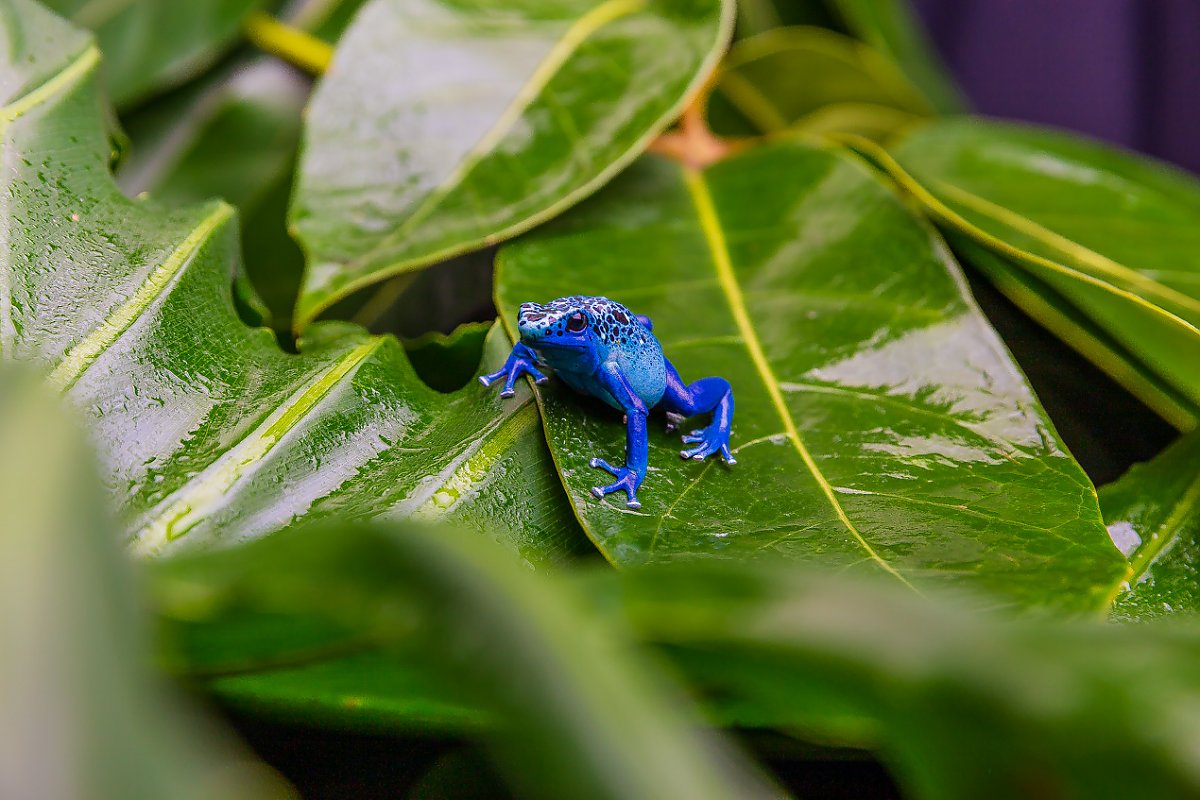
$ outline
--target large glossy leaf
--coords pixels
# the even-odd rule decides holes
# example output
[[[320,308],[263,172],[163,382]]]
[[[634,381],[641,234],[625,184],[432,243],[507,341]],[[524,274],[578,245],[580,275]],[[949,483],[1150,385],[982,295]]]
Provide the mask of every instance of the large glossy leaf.
[[[456,694],[484,706],[503,726],[494,730],[493,744],[508,765],[523,796],[598,798],[742,798],[776,796],[730,746],[702,726],[701,719],[683,693],[645,653],[633,647],[627,629],[588,612],[586,597],[574,586],[527,570],[482,537],[446,530],[394,526],[389,529],[333,529],[292,531],[231,551],[156,565],[159,606],[193,622],[231,608],[282,616],[324,620],[396,654],[396,646],[438,669]]]
[[[130,197],[146,193],[164,206],[180,208],[219,197],[237,208],[243,224],[243,267],[268,307],[275,327],[290,331],[290,318],[303,268],[303,256],[286,230],[286,208],[299,141],[302,109],[309,93],[309,83],[288,66],[271,58],[239,60],[205,79],[160,99],[122,121],[131,143],[117,175],[119,184]]]
[[[542,414],[555,459],[577,513],[596,544],[618,565],[705,556],[790,558],[883,571],[899,582],[958,581],[989,587],[1016,603],[1097,609],[1115,590],[1124,565],[1102,528],[1093,488],[1059,441],[1031,391],[976,308],[944,244],[862,165],[831,149],[785,141],[751,150],[698,173],[657,158],[644,159],[601,195],[568,216],[500,250],[497,300],[511,333],[518,303],[572,294],[605,294],[652,318],[666,353],[687,381],[714,374],[730,380],[736,396],[733,444],[737,466],[679,460],[679,438],[651,430],[649,471],[636,512],[614,498],[597,502],[587,491],[603,477],[586,466],[592,456],[619,461],[624,440],[620,415],[578,398],[554,382],[539,390]]]
[[[229,284],[238,244],[232,208],[220,203],[177,212],[125,198],[110,177],[96,84],[97,53],[87,39],[25,0],[0,9],[0,26],[9,41],[35,43],[32,50],[5,53],[10,80],[0,118],[7,171],[0,179],[6,200],[0,220],[0,354],[48,364],[51,380],[89,414],[110,489],[119,498],[131,543],[141,553],[158,553],[254,538],[300,518],[446,515],[490,532],[517,531],[512,543],[534,562],[550,562],[573,548],[574,539],[528,395],[508,406],[475,385],[451,395],[438,393],[417,379],[398,342],[344,324],[315,328],[295,356],[281,351],[269,330],[246,328],[234,312]],[[488,358],[503,358],[503,343],[496,341]]]
[[[894,161],[884,163],[945,225],[957,229],[1002,256],[1011,269],[1024,269],[1061,295],[1195,405],[1200,405],[1200,208],[1200,184],[1161,165],[1087,141],[1052,132],[973,120],[939,122],[916,130],[893,150]]]
[[[363,286],[508,237],[552,216],[595,190],[632,158],[670,121],[712,68],[728,36],[733,4],[719,0],[587,0],[527,1],[374,0],[366,4],[341,39],[330,72],[321,82],[310,106],[298,186],[293,201],[293,222],[310,260],[296,314],[301,327],[337,299]]]
[[[724,563],[678,565],[623,574],[620,597],[639,635],[663,643],[699,686],[758,710],[760,720],[817,741],[868,743],[891,768],[906,798],[1100,797],[1183,798],[1200,793],[1200,719],[1194,711],[1200,692],[1196,663],[1200,655],[1200,630],[1195,619],[1140,625],[1114,625],[1095,619],[1053,623],[963,611],[969,602],[957,594],[921,600],[896,587],[789,565]]]
[[[235,746],[231,738],[185,703],[148,669],[150,643],[136,580],[117,544],[117,536],[84,434],[39,380],[6,364],[0,372],[0,503],[6,516],[0,543],[0,706],[0,796],[8,798],[90,798],[112,800],[171,797],[184,799],[284,797],[290,795],[281,781]]]
[[[879,139],[934,112],[932,106],[893,63],[872,49],[844,35],[813,27],[791,27],[774,29],[736,44],[723,64],[712,103],[727,103],[762,133],[774,133],[788,128],[814,134],[852,132]]]
[[[252,13],[267,4],[266,0],[62,0],[45,0],[44,4],[78,24],[94,31],[105,58],[105,80],[109,95],[118,106],[130,105],[165,87],[181,83],[214,61],[223,50],[236,40],[241,24]]]
[[[1200,433],[1190,433],[1149,462],[1134,466],[1124,477],[1100,490],[1102,509],[1113,540],[1130,559],[1129,588],[1117,598],[1113,614],[1122,618],[1143,618],[1200,610],[1200,449]]]

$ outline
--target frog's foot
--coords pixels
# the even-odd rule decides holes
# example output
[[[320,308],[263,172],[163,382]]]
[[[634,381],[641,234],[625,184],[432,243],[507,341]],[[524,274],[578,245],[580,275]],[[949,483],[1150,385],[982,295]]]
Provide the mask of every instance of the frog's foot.
[[[512,397],[515,393],[514,383],[524,374],[530,374],[538,384],[544,383],[549,379],[535,367],[532,361],[524,358],[511,358],[505,367],[491,374],[480,376],[479,382],[488,388],[503,378],[504,384],[500,396],[505,398]]]
[[[671,411],[667,411],[666,414],[667,423],[665,431],[668,434],[674,433],[678,428],[687,418],[685,415]]]
[[[593,487],[591,491],[594,496],[600,498],[623,489],[628,494],[627,507],[637,509],[642,507],[635,494],[641,483],[641,478],[636,472],[625,467],[616,467],[599,458],[594,458],[589,461],[589,466],[606,470],[617,478],[615,482],[609,485],[601,487]]]
[[[686,459],[703,460],[717,452],[727,464],[734,465],[736,461],[729,449],[729,430],[715,424],[706,428],[695,430],[688,434],[681,437],[683,444],[696,444],[693,448],[682,450],[680,454],[681,458]]]

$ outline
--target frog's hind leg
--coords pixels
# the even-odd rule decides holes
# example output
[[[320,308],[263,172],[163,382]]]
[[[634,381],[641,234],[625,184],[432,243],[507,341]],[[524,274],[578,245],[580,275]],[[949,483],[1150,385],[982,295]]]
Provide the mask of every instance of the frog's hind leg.
[[[734,409],[734,400],[732,390],[728,382],[720,377],[707,377],[685,385],[669,360],[666,364],[666,389],[660,404],[668,416],[668,433],[684,418],[711,412],[712,418],[708,426],[682,436],[682,442],[696,446],[679,452],[682,458],[701,460],[717,452],[728,465],[736,463],[729,449],[729,439]]]

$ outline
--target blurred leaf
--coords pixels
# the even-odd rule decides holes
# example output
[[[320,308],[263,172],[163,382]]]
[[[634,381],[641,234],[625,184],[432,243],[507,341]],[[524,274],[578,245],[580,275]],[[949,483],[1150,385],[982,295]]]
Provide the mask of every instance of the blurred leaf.
[[[165,88],[179,84],[197,75],[235,41],[244,19],[266,4],[265,0],[81,0],[44,0],[44,4],[78,25],[94,30],[105,61],[104,76],[108,95],[117,106],[127,107]]]
[[[737,43],[724,62],[713,100],[727,102],[763,133],[774,133],[788,128],[818,135],[835,132],[853,132],[878,140],[934,111],[927,101],[889,60],[847,36],[813,27],[778,28]]]
[[[519,303],[575,294],[606,295],[653,319],[655,334],[686,381],[714,374],[730,380],[737,398],[733,445],[737,466],[680,460],[678,438],[650,431],[650,473],[640,492],[641,510],[628,510],[619,498],[597,502],[588,491],[603,475],[586,467],[593,455],[618,463],[625,438],[620,414],[576,396],[555,381],[537,389],[551,449],[584,528],[608,558],[620,565],[703,556],[788,558],[873,569],[904,583],[965,582],[992,590],[1014,603],[1078,609],[1103,608],[1123,574],[1122,560],[1103,529],[1093,488],[1059,440],[1022,376],[974,304],[945,244],[862,165],[834,150],[782,140],[725,160],[698,174],[656,157],[641,160],[597,199],[500,250],[497,298],[510,333]]]
[[[297,0],[289,23],[327,42],[335,43],[348,27],[359,10],[369,0]]]
[[[759,713],[759,723],[782,727],[809,741],[853,741],[877,749],[909,797],[937,800],[965,798],[1094,797],[1179,798],[1200,794],[1200,684],[1195,666],[1200,655],[1198,622],[1120,626],[1095,621],[1039,622],[964,611],[983,602],[954,594],[921,599],[894,585],[783,564],[708,562],[623,572],[618,599],[640,636],[662,643],[696,683],[721,696],[734,696]],[[593,596],[603,596],[602,581],[592,584]]]
[[[308,82],[287,66],[273,59],[243,60],[162,99],[123,120],[131,141],[131,149],[117,176],[120,186],[130,197],[145,192],[165,206],[179,208],[220,197],[237,208],[243,221],[243,266],[258,293],[264,298],[278,329],[288,330],[303,268],[303,255],[286,230],[286,208],[299,141],[302,110],[308,95]]]
[[[775,28],[797,25],[812,25],[834,30],[840,30],[840,22],[831,12],[824,0],[737,0],[737,25],[736,34],[739,39],[754,36]]]
[[[438,393],[417,379],[398,342],[343,324],[314,328],[296,356],[281,351],[269,331],[244,327],[232,308],[229,283],[238,243],[232,208],[221,203],[176,212],[123,197],[107,171],[107,149],[95,86],[96,55],[87,40],[26,0],[0,7],[0,27],[9,41],[36,42],[33,52],[7,52],[16,98],[7,100],[1,118],[10,168],[0,178],[9,228],[0,260],[0,350],[8,358],[40,361],[52,367],[51,380],[88,414],[109,487],[118,499],[133,548],[145,554],[225,544],[265,534],[297,520],[332,516],[445,516],[498,537],[514,530],[508,541],[533,563],[552,563],[580,545],[546,451],[529,394],[508,405],[475,383],[452,396]],[[507,345],[498,339],[486,364],[503,357]]]
[[[860,39],[875,50],[890,58],[922,92],[939,112],[946,113],[963,112],[966,108],[966,102],[921,26],[920,21],[913,13],[908,0],[827,0],[828,4],[841,18],[848,32]]]
[[[310,259],[295,317],[301,328],[337,299],[367,285],[508,238],[560,212],[606,182],[670,122],[713,67],[728,37],[733,5],[722,0],[562,0],[558,3],[430,0],[375,0],[365,5],[340,42],[331,70],[318,86],[311,105],[291,218]]]
[[[1118,481],[1102,488],[1100,496],[1110,535],[1130,560],[1129,590],[1118,597],[1114,607],[1114,615],[1121,618],[1147,618],[1166,614],[1200,610],[1200,442],[1200,431],[1185,436],[1150,462],[1136,465]]]
[[[913,132],[894,151],[894,161],[879,155],[884,164],[945,226],[961,231],[1004,258],[996,266],[1026,270],[1065,298],[1195,406],[1200,404],[1200,212],[1200,186],[1191,178],[1146,159],[1063,134],[979,120],[956,120],[930,124]]]
[[[231,604],[254,611],[330,619],[386,648],[398,644],[440,669],[457,692],[491,709],[503,725],[491,739],[524,796],[642,798],[760,797],[775,794],[760,783],[752,768],[714,734],[706,731],[680,690],[630,643],[626,630],[589,614],[582,598],[567,585],[524,569],[480,536],[413,526],[389,529],[340,529],[289,531],[233,551],[161,563],[156,573],[159,601],[168,612],[193,621]]]
[[[85,438],[45,386],[9,365],[0,373],[0,505],[5,511],[4,533],[0,538],[0,705],[0,796],[11,798],[75,798],[123,800],[161,798],[258,798],[291,796],[287,786],[159,682],[146,667],[148,644],[133,573],[122,557]]]

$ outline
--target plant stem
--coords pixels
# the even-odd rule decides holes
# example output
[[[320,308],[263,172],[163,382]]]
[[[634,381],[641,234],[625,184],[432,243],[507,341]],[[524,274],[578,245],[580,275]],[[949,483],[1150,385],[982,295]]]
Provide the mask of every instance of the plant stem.
[[[331,45],[299,29],[287,25],[264,13],[255,13],[247,19],[244,29],[249,40],[260,49],[285,60],[299,68],[316,75],[322,74],[327,70],[334,50]]]

